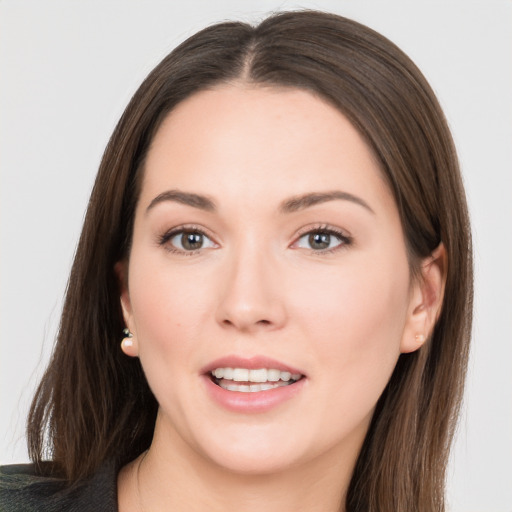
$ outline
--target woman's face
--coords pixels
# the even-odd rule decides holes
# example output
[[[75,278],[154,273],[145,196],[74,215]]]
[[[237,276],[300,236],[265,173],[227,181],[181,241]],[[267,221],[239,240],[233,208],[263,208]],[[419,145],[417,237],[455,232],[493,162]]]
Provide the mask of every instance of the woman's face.
[[[151,388],[160,406],[154,443],[172,443],[174,449],[238,472],[263,473],[333,457],[356,457],[376,403],[391,374],[401,352],[414,350],[419,292],[411,281],[404,239],[395,202],[367,145],[341,112],[307,92],[290,89],[253,88],[243,85],[231,85],[195,94],[177,106],[160,127],[149,150],[134,224],[133,243],[127,268],[119,270],[125,284],[122,297],[125,319],[135,338],[127,353],[139,356]]]

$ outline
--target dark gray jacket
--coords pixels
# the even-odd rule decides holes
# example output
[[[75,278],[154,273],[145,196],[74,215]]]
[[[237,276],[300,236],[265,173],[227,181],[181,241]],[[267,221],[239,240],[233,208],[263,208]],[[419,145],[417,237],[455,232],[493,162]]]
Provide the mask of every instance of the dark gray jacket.
[[[33,464],[0,466],[0,512],[117,512],[117,469],[113,463],[106,463],[93,476],[70,487],[66,486],[62,480],[56,478],[36,476]]]

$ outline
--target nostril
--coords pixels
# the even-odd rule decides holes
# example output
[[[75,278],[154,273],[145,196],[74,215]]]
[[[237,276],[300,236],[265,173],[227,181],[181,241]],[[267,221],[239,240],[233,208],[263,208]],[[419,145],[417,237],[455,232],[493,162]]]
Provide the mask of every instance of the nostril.
[[[264,319],[255,322],[255,325],[263,325],[265,326],[270,325],[273,323],[271,321]],[[224,319],[222,322],[223,325],[228,326],[234,326],[235,324],[234,322],[228,319]]]

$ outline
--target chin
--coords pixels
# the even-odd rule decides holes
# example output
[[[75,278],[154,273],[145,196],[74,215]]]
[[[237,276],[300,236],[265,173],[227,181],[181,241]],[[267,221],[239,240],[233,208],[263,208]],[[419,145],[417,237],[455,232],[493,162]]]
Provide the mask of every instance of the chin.
[[[219,467],[227,471],[241,475],[252,476],[264,476],[279,473],[288,470],[297,463],[297,453],[293,454],[283,453],[273,450],[269,453],[261,450],[249,449],[244,452],[229,450],[219,454],[215,453],[210,455],[212,461]]]
[[[203,446],[201,450],[205,456],[217,466],[223,468],[228,471],[244,475],[262,475],[276,473],[284,471],[297,464],[306,455],[301,448],[302,443],[294,435],[290,435],[290,429],[286,428],[281,432],[265,432],[265,429],[255,429],[245,426],[238,435],[231,429],[226,429],[223,439],[209,437],[201,442]]]

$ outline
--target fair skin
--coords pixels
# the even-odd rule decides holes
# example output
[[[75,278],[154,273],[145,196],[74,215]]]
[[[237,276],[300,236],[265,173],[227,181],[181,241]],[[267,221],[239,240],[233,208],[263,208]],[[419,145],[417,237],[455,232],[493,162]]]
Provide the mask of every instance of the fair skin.
[[[122,347],[126,354],[140,359],[151,388],[160,405],[152,445],[145,456],[123,468],[118,479],[119,511],[201,510],[220,511],[342,510],[344,497],[375,406],[401,353],[417,350],[433,327],[442,299],[444,250],[421,262],[422,280],[412,280],[396,203],[367,144],[341,113],[308,92],[293,89],[261,88],[237,83],[198,93],[178,105],[161,125],[150,147],[136,211],[130,260],[116,266],[122,285],[121,301],[126,323],[134,338]],[[301,377],[290,385],[249,393],[221,388],[209,371],[216,368],[250,366],[256,357],[255,367],[289,367]],[[331,194],[306,200],[291,202],[310,193]]]

